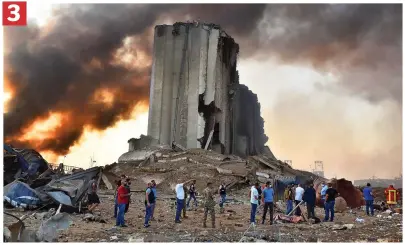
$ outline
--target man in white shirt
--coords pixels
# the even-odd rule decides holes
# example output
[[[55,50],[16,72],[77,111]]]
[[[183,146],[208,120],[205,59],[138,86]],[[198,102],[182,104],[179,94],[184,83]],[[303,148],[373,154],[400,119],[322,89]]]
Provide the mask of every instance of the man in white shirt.
[[[304,190],[301,186],[301,184],[298,184],[298,186],[295,191],[295,204],[298,205],[302,200],[304,192]],[[301,216],[301,211],[299,206],[298,206],[295,213],[297,216]]]
[[[176,212],[175,223],[181,223],[180,219],[180,215],[185,203],[185,195],[184,191],[183,186],[191,182],[196,181],[193,179],[191,180],[189,180],[183,183],[177,184],[175,188],[176,194],[176,199],[177,207]],[[180,181],[181,180],[177,181],[180,182]]]
[[[259,197],[259,192],[258,194],[257,188],[259,188],[259,184],[257,183],[255,183],[255,185],[251,187],[250,195],[251,209],[251,215],[250,220],[251,224],[255,225],[255,218],[257,210]]]

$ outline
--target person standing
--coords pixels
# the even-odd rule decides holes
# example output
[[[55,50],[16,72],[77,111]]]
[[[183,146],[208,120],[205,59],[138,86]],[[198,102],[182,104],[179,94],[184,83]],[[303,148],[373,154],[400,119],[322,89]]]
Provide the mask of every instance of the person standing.
[[[331,183],[328,183],[328,188],[326,192],[325,199],[325,217],[323,221],[326,222],[329,220],[329,212],[330,214],[330,222],[333,222],[334,220],[334,211],[335,199],[338,194],[337,190],[333,188]]]
[[[303,201],[306,202],[307,208],[308,219],[313,218],[315,218],[315,211],[316,195],[316,191],[314,188],[312,182],[307,189],[306,187],[306,189],[303,195]]]
[[[114,195],[115,202],[114,209],[114,218],[117,218],[118,206],[117,200],[118,196],[117,195],[118,189],[121,185],[121,182],[125,180],[126,178],[126,176],[125,175],[121,175],[121,178],[119,180],[115,181],[116,185],[116,189]]]
[[[155,201],[155,197],[154,193],[152,189],[152,183],[148,183],[145,196],[145,207],[146,209],[145,214],[145,218],[144,227],[146,228],[150,226],[149,221],[151,217],[152,213],[152,206],[154,205]]]
[[[292,186],[290,185],[288,185],[285,190],[284,193],[284,198],[286,202],[287,206],[286,214],[288,215],[293,209],[293,195]]]
[[[190,199],[189,197],[187,204],[187,208],[189,208],[189,205],[192,198],[194,200],[194,204],[196,208],[198,204],[197,205],[196,193],[196,189],[195,185],[196,183],[197,182],[193,181],[189,188]]]
[[[363,196],[365,200],[366,204],[366,214],[369,216],[371,212],[371,216],[375,215],[374,214],[374,206],[373,208],[374,197],[371,186],[370,182],[369,184],[368,182],[366,186],[363,190]]]
[[[126,187],[126,181],[125,179],[121,181],[121,186],[118,188],[117,195],[118,212],[116,220],[116,226],[123,227],[127,227],[124,220],[125,212],[125,207],[128,202],[128,199],[131,194],[128,191]]]
[[[153,192],[155,198],[155,202],[152,204],[151,205],[151,220],[154,221],[155,221],[154,217],[154,213],[156,205],[157,193],[157,185],[155,181],[156,180],[152,180],[151,182],[152,184],[151,188]]]
[[[267,213],[268,208],[269,209],[270,219],[270,225],[274,224],[273,223],[273,210],[274,206],[273,202],[274,198],[274,191],[270,182],[267,182],[264,190],[263,191],[263,195],[264,211],[262,219],[262,224],[266,223],[265,222],[265,218]]]
[[[259,186],[258,182],[257,184],[256,182],[255,185],[251,187],[250,196],[251,208],[251,212],[250,219],[251,225],[255,225],[256,221],[255,219],[258,205],[259,201],[258,203],[259,195],[257,189]]]
[[[97,176],[93,176],[91,180],[89,182],[87,191],[88,205],[88,210],[91,214],[93,212],[96,207],[101,203],[97,194],[97,184],[96,182]]]
[[[218,193],[220,197],[220,204],[219,202],[220,209],[220,213],[224,213],[224,206],[226,199],[226,187],[225,183],[222,183],[219,188]]]
[[[189,217],[186,215],[186,211],[187,209],[185,203],[186,199],[187,201],[188,194],[188,190],[186,186],[186,185],[183,186],[184,196],[184,202],[182,210],[183,215],[183,219],[184,217],[185,219]]]
[[[301,186],[301,184],[298,184],[298,187],[296,187],[295,192],[295,203],[298,207],[296,208],[295,215],[300,216],[301,216],[301,210],[299,204],[301,203],[304,192],[304,190]]]
[[[130,193],[130,187],[131,183],[130,178],[126,178],[126,183],[125,187],[127,188],[128,193]],[[130,200],[131,202],[130,197],[128,197],[128,203],[126,203],[125,209],[125,213],[127,213],[129,208]]]
[[[204,196],[204,212],[203,227],[205,228],[207,227],[206,224],[208,213],[210,213],[212,225],[212,228],[215,228],[215,207],[216,203],[215,203],[213,195],[214,195],[214,192],[211,187],[212,187],[212,183],[208,182],[207,185],[206,190],[205,188],[203,192]]]
[[[328,188],[328,185],[325,184],[325,182],[322,182],[321,194],[321,198],[322,204],[324,207],[325,210],[325,204],[326,192]]]
[[[395,189],[393,185],[390,185],[386,190],[385,188],[386,201],[390,210],[393,211],[393,208],[396,204],[397,206],[397,201],[399,200],[400,196],[398,190]]]
[[[195,180],[188,180],[190,181],[185,181],[187,182],[177,184],[175,188],[176,194],[176,201],[177,205],[175,219],[175,223],[181,223],[180,218],[181,213],[185,203],[185,198],[184,185],[193,181]]]

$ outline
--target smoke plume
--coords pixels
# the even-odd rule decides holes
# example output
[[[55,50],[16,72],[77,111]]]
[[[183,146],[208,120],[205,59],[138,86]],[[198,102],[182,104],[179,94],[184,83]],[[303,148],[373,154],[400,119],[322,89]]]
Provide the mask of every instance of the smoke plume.
[[[168,5],[153,4],[149,5],[96,4],[92,5],[61,5],[54,10],[54,17],[46,26],[41,28],[33,24],[25,28],[5,28],[5,71],[6,85],[13,89],[13,97],[5,117],[5,139],[17,145],[34,145],[38,151],[48,150],[65,155],[71,146],[78,142],[85,129],[102,130],[112,126],[118,121],[128,119],[135,105],[148,101],[153,26],[165,20],[176,21],[196,20],[218,24],[240,44],[241,59],[255,59],[274,58],[286,64],[295,63],[312,66],[320,72],[334,74],[339,82],[329,85],[319,85],[319,88],[361,97],[373,103],[389,100],[402,104],[402,5],[359,5],[265,5],[261,4],[241,5],[212,4]],[[63,120],[52,132],[52,136],[39,140],[28,140],[21,137],[27,128],[36,121],[49,117],[53,113],[63,113]]]

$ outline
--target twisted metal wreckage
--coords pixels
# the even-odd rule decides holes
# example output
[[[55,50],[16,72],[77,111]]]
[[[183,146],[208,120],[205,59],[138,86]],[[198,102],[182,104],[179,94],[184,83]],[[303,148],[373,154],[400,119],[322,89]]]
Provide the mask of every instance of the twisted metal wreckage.
[[[5,153],[4,158],[4,200],[10,205],[14,207],[21,207],[25,209],[35,209],[44,206],[58,206],[62,204],[65,211],[71,211],[79,209],[84,205],[88,183],[94,176],[98,176],[99,182],[101,181],[102,167],[94,167],[86,170],[65,174],[62,167],[55,170],[51,168],[49,163],[35,150],[27,149],[19,149],[5,144],[4,149]]]

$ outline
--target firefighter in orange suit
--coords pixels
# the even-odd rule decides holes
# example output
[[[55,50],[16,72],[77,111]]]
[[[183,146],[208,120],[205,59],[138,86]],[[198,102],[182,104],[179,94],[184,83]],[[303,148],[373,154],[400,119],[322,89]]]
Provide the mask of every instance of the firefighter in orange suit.
[[[395,204],[396,205],[399,198],[399,192],[392,186],[394,185],[390,185],[385,191],[386,199],[388,206],[389,206],[391,210]]]

